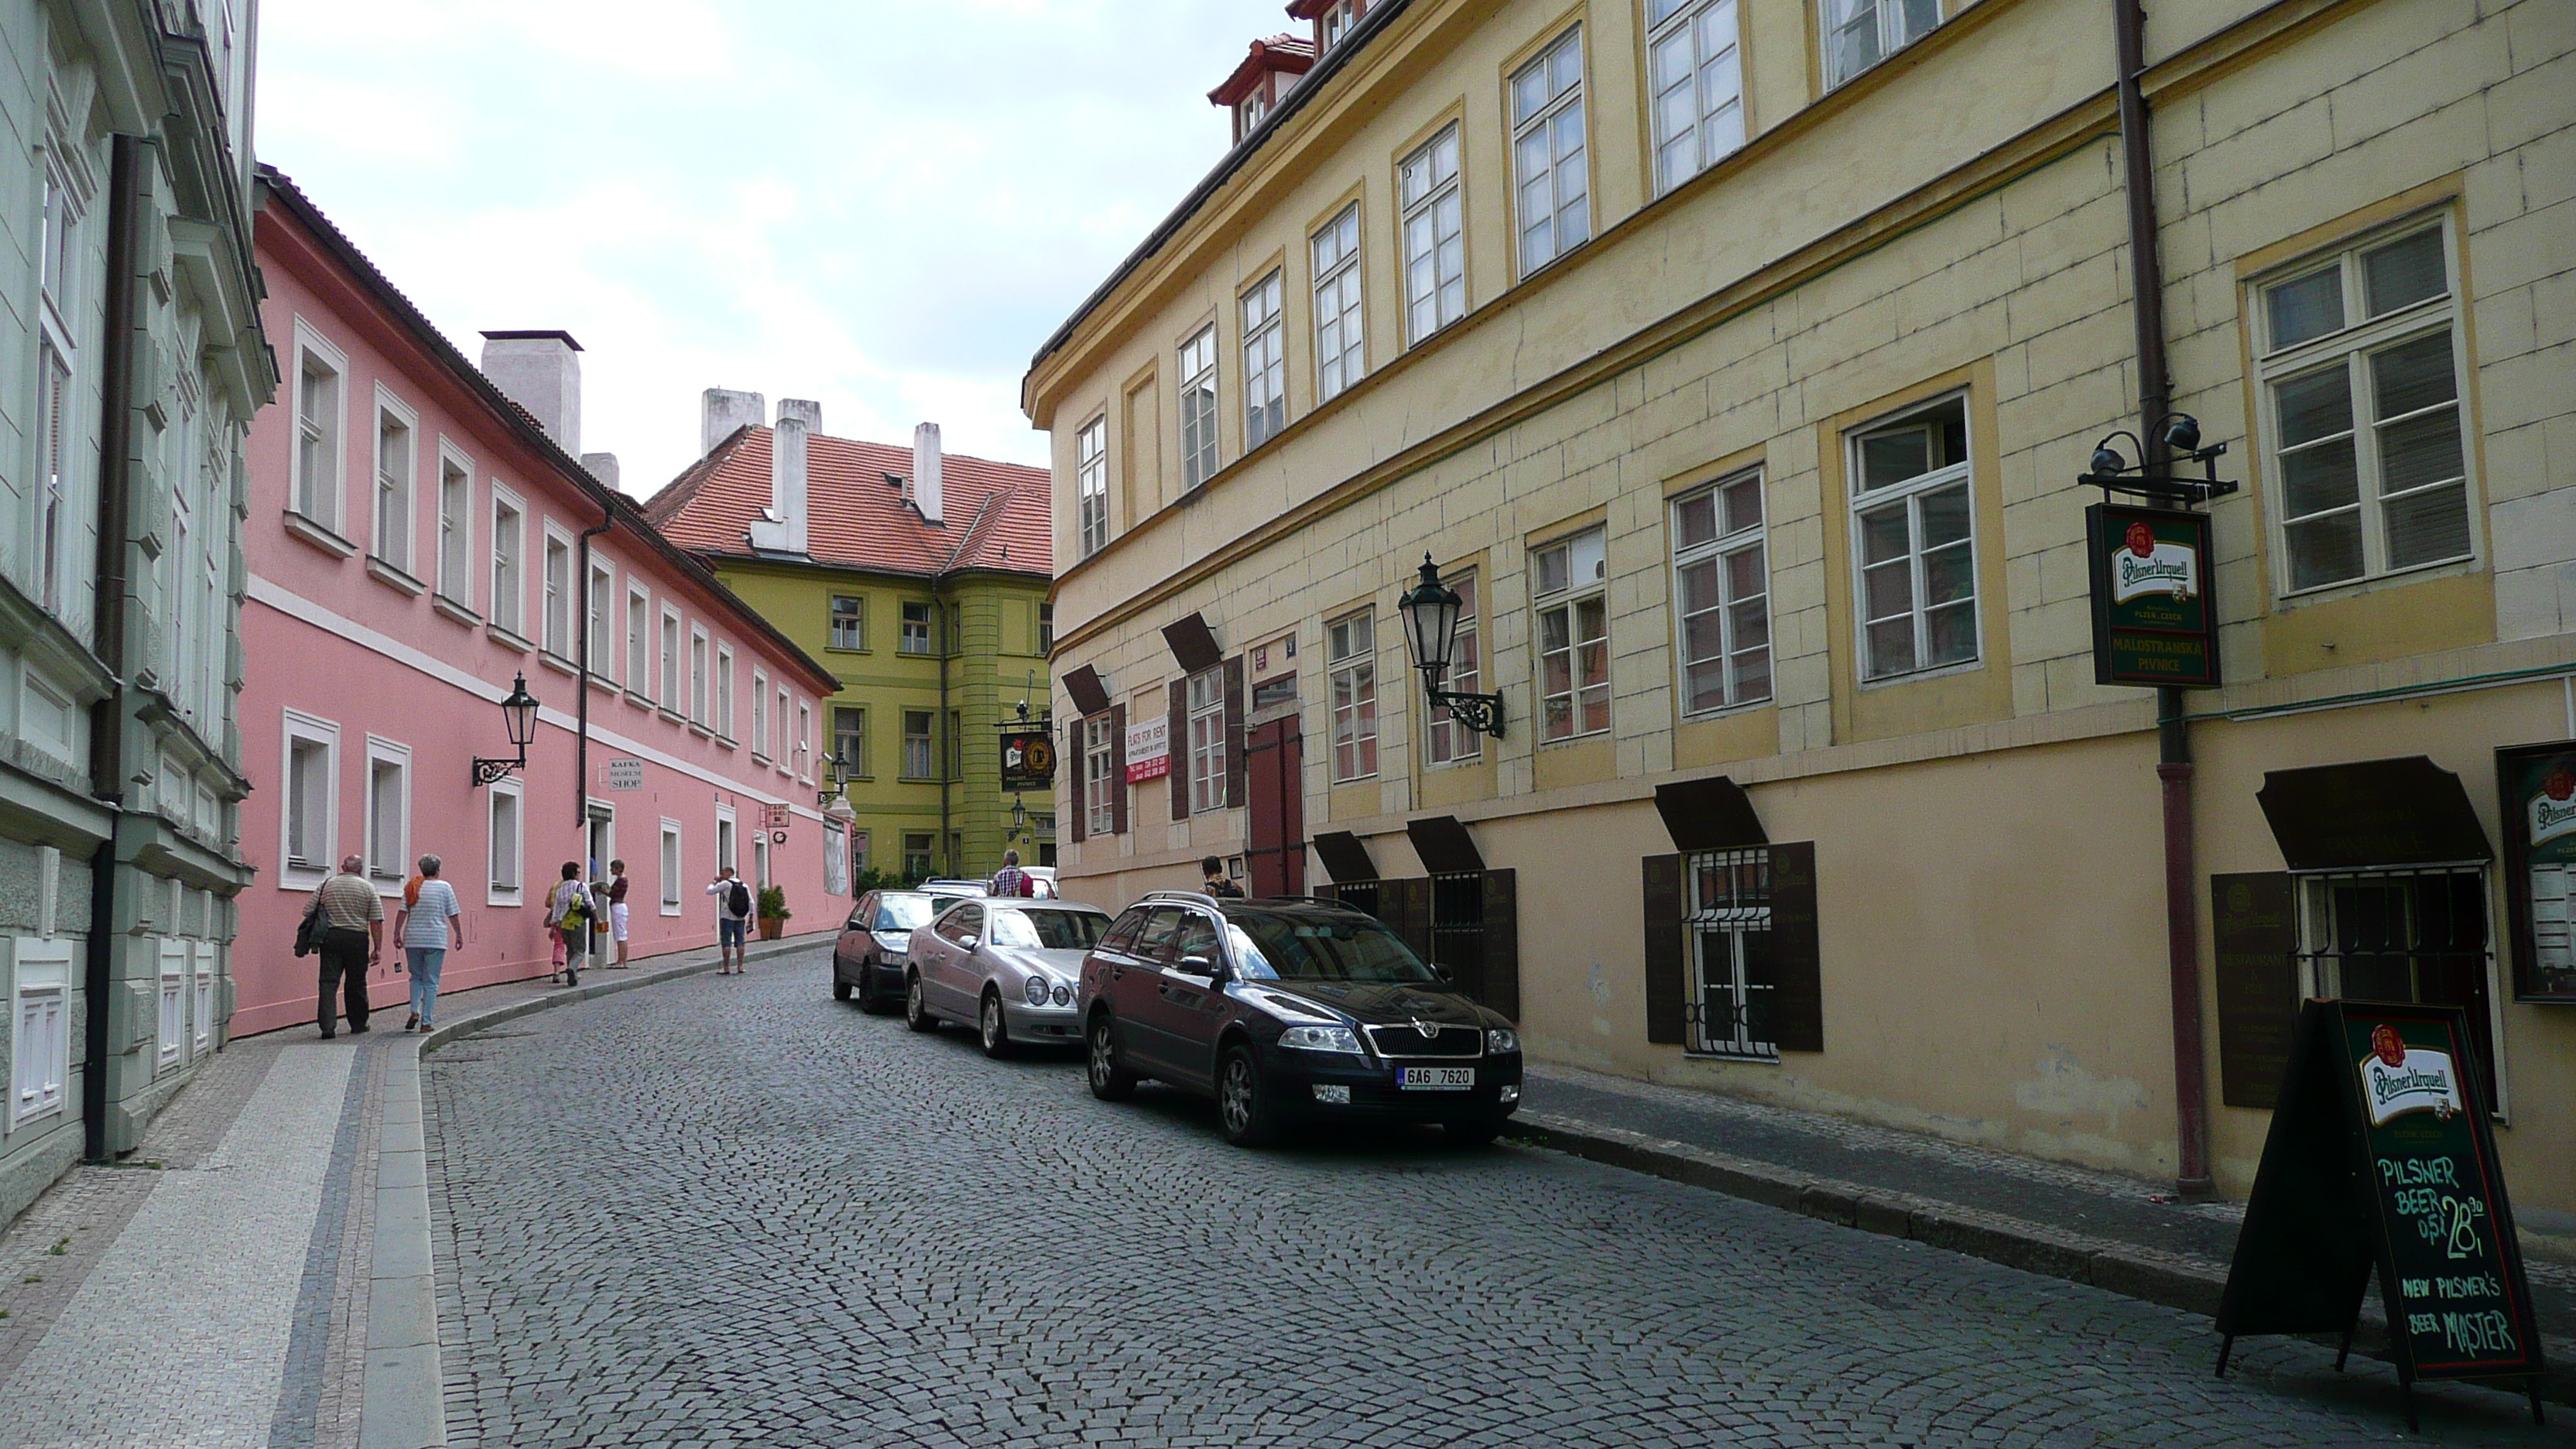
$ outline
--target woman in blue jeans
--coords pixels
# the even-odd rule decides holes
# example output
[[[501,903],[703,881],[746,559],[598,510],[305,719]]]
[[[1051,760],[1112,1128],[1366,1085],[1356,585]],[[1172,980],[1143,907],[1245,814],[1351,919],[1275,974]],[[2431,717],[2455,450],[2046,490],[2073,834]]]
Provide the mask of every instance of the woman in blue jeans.
[[[430,1031],[445,956],[451,947],[461,948],[461,912],[453,887],[439,877],[443,863],[436,855],[424,855],[417,864],[422,878],[417,899],[405,907],[396,921],[396,935],[406,954],[411,980],[411,1012],[405,1031]]]

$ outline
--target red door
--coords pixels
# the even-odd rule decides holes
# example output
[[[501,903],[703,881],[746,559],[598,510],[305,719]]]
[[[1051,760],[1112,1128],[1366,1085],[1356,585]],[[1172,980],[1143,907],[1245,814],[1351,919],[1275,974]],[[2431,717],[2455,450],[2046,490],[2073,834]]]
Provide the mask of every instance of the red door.
[[[1304,894],[1305,844],[1302,819],[1302,744],[1298,718],[1290,716],[1260,726],[1248,732],[1245,748],[1247,772],[1248,840],[1246,854],[1252,896],[1296,896]]]

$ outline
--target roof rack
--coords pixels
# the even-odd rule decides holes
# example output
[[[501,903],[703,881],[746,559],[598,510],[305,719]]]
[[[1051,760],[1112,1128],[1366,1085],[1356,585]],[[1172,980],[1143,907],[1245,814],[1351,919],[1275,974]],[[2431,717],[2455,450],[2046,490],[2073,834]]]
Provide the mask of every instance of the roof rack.
[[[1146,893],[1140,901],[1177,901],[1221,911],[1221,906],[1215,898],[1204,893],[1175,890],[1159,890]]]

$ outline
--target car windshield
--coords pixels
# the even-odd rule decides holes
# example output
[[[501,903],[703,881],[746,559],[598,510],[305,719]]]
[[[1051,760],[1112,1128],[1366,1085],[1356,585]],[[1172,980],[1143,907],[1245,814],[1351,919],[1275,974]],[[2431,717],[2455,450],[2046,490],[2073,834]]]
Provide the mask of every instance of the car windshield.
[[[1047,909],[1029,910],[997,910],[992,918],[991,939],[995,945],[1028,949],[1088,950],[1097,944],[1110,925],[1110,917],[1097,912]]]
[[[1381,983],[1436,984],[1439,979],[1391,932],[1373,920],[1323,916],[1295,916],[1258,913],[1235,918],[1230,936],[1250,976],[1294,980]]]
[[[931,920],[936,905],[945,905],[926,896],[907,895],[883,897],[880,901],[874,929],[880,931],[910,930]]]

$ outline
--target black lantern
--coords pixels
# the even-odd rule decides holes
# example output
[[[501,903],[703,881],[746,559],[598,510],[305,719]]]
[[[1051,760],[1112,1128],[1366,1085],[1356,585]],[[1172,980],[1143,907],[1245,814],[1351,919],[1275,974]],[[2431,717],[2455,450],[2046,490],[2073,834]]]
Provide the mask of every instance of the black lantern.
[[[2215,460],[2228,450],[2224,442],[2203,447],[2200,424],[2192,415],[2176,412],[2159,419],[2148,431],[2161,430],[2161,442],[2178,460],[2202,464],[2203,477],[2196,479],[2165,472],[2150,472],[2146,445],[2137,435],[2121,429],[2104,436],[2093,451],[2089,471],[2078,477],[2081,484],[2186,507],[2236,492],[2238,482],[2216,478]],[[2139,459],[2131,464],[2113,442],[2126,438]]]
[[[1021,796],[1015,791],[1012,812],[1011,833],[1014,839],[1025,841],[1028,822],[1027,812]]]
[[[475,757],[471,760],[474,784],[479,787],[491,784],[524,767],[528,748],[533,738],[540,703],[526,691],[524,673],[515,678],[513,691],[501,702],[507,733],[517,753],[515,759],[498,759]]]
[[[837,753],[829,758],[827,775],[828,787],[817,792],[817,809],[826,808],[836,799],[841,797],[850,776],[849,763],[843,755]]]
[[[1426,696],[1432,705],[1445,708],[1452,719],[1471,729],[1501,738],[1504,732],[1502,700],[1498,694],[1471,694],[1447,692],[1440,687],[1450,666],[1461,609],[1461,597],[1442,583],[1436,565],[1427,552],[1416,586],[1397,603],[1416,668],[1423,674]]]

